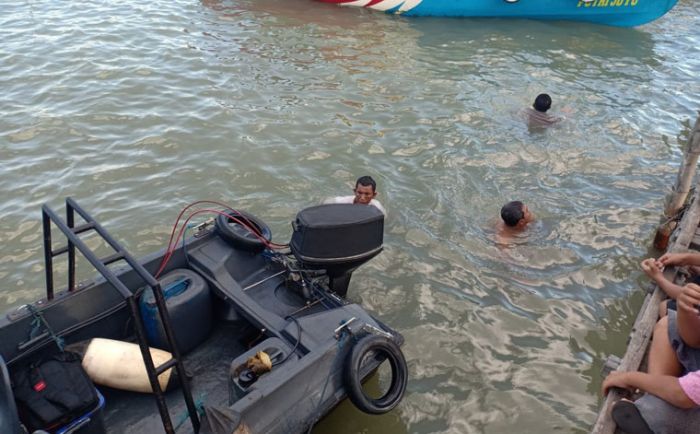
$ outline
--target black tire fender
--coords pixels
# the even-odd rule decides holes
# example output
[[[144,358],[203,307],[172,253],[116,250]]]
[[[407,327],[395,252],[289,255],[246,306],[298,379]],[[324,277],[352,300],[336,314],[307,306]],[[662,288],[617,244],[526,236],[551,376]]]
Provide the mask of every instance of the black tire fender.
[[[267,243],[262,241],[245,227],[239,223],[234,221],[228,216],[230,215],[250,223],[269,244],[271,237],[271,230],[264,222],[251,214],[243,211],[233,210],[227,209],[217,216],[215,223],[216,230],[221,237],[235,247],[242,250],[257,253],[265,249]]]
[[[358,409],[369,414],[383,414],[393,409],[402,399],[407,385],[408,371],[404,356],[398,345],[386,337],[375,335],[367,335],[359,340],[352,348],[347,357],[344,372],[344,385],[349,398]],[[376,399],[366,395],[362,387],[362,378],[360,378],[360,371],[362,362],[367,353],[372,351],[383,355],[390,364],[392,376],[390,386],[384,395]]]

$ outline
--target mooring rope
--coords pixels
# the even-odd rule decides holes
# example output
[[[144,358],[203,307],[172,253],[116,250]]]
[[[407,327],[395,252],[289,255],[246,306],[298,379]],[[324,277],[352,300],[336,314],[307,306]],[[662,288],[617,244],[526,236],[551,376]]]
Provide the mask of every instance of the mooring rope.
[[[64,352],[65,344],[64,339],[56,334],[46,320],[41,312],[32,305],[28,303],[27,308],[33,317],[30,333],[29,340],[33,339],[39,335],[40,330],[42,323],[52,339],[57,345],[61,352]]]

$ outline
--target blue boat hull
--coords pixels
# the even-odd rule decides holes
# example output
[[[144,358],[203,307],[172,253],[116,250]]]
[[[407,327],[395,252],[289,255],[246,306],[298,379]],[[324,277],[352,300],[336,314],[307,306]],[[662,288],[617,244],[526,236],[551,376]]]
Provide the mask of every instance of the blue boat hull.
[[[345,6],[363,7],[406,16],[461,17],[488,17],[583,21],[616,26],[636,26],[650,22],[662,16],[674,7],[678,0],[594,0],[590,1],[578,0],[518,0],[514,2],[508,2],[504,0],[320,0],[330,3],[335,3]]]

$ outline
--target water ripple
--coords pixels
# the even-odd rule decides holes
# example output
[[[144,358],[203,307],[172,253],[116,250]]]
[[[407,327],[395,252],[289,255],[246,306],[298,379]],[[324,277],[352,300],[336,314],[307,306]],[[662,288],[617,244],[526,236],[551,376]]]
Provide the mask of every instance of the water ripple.
[[[447,432],[586,432],[595,419],[600,367],[605,354],[623,349],[636,307],[641,304],[638,262],[644,257],[700,103],[698,4],[682,1],[667,17],[635,30],[556,22],[485,20],[408,19],[303,0],[204,0],[200,2],[92,3],[31,2],[6,4],[0,17],[0,84],[3,90],[0,121],[0,214],[0,273],[6,288],[0,292],[0,307],[17,306],[40,295],[44,288],[39,206],[46,202],[61,210],[63,197],[73,196],[137,256],[164,246],[176,213],[190,201],[206,198],[227,201],[266,219],[277,241],[288,241],[294,213],[329,196],[350,193],[356,176],[367,172],[379,181],[379,197],[388,210],[384,252],[355,273],[350,295],[404,333],[411,376],[407,397],[395,413],[372,419],[344,405],[315,429],[322,433]],[[514,198],[527,201],[539,220],[509,246],[495,244],[494,224],[501,204]],[[567,119],[550,130],[528,129],[519,111],[544,90],[554,96],[553,110]]]

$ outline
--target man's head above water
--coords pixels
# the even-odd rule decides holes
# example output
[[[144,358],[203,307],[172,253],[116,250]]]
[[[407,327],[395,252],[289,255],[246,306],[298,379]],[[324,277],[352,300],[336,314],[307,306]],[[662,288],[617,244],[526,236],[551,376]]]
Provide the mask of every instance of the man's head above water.
[[[543,93],[538,95],[533,103],[533,107],[536,111],[544,113],[551,108],[552,101],[551,97],[547,94]]]
[[[501,210],[501,217],[507,227],[514,228],[523,228],[534,219],[533,215],[524,203],[520,201],[511,201],[504,205]]]
[[[354,203],[365,204],[369,204],[372,199],[376,197],[377,194],[376,189],[376,183],[374,179],[370,176],[363,176],[358,178],[355,185],[354,192],[355,196]]]

